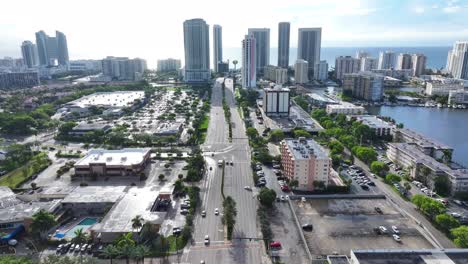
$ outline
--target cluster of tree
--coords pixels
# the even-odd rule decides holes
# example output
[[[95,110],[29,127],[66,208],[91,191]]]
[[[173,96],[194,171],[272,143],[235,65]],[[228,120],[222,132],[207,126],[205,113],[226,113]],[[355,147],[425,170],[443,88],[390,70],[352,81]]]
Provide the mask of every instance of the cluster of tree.
[[[258,197],[259,200],[262,205],[268,207],[272,207],[275,201],[277,196],[276,192],[272,189],[266,188],[261,188]]]
[[[1,170],[10,171],[15,169],[25,164],[29,161],[30,161],[34,154],[32,150],[31,149],[31,144],[13,144],[9,146],[8,146],[6,150],[7,154],[6,152],[5,159],[2,161],[0,161]]]
[[[265,245],[267,245],[268,241],[272,240],[273,238],[273,233],[271,228],[270,219],[272,218],[271,211],[271,207],[268,207],[261,204],[258,208],[257,211],[257,215],[259,219],[263,240],[264,238]]]
[[[354,146],[352,149],[353,154],[358,158],[363,161],[367,164],[372,164],[372,162],[376,161],[378,156],[376,151],[371,147]]]
[[[269,141],[272,142],[276,143],[279,142],[285,138],[284,132],[280,129],[275,129],[271,131],[269,135]]]
[[[222,102],[225,118],[228,125],[228,135],[229,139],[232,139],[232,130],[231,115],[230,108],[225,99],[223,98]]]
[[[436,103],[446,105],[448,104],[448,95],[432,95],[431,97],[432,101],[433,99]]]
[[[432,220],[434,220],[437,215],[445,213],[446,209],[444,205],[440,202],[433,199],[424,195],[418,194],[417,194],[413,196],[411,200],[417,207],[419,209],[425,214]]]
[[[237,211],[236,207],[236,203],[232,197],[228,196],[224,199],[223,204],[223,215],[222,220],[224,224],[227,228],[227,236],[228,240],[232,240],[232,235],[236,221]]]
[[[256,101],[258,97],[258,92],[252,89],[239,89],[239,96],[237,99],[237,101],[241,107],[245,107],[245,108],[249,107],[253,107],[256,105]]]
[[[381,177],[385,176],[389,170],[389,168],[387,164],[383,162],[379,161],[373,161],[371,164],[370,168],[372,172]]]
[[[52,104],[43,104],[34,110],[30,111],[4,112],[0,113],[0,130],[5,133],[10,134],[27,135],[35,133],[39,130],[56,126],[56,122],[51,121],[50,117],[54,114],[55,110]]]
[[[303,109],[308,112],[309,110],[309,104],[307,100],[306,100],[304,96],[300,95],[297,96],[293,98],[294,102],[298,105]]]
[[[187,161],[188,163],[186,169],[187,167],[187,175],[185,180],[189,182],[197,182],[201,180],[202,179],[206,169],[205,162],[204,158],[203,157],[200,152],[195,152]]]
[[[253,127],[248,127],[246,131],[246,133],[249,139],[249,143],[250,145],[254,150],[254,160],[258,161],[264,164],[269,164],[272,162],[273,158],[269,153],[266,140],[263,137],[259,136],[258,131]]]
[[[385,182],[389,184],[397,183],[401,182],[402,178],[399,176],[395,174],[391,173],[390,173],[385,176]]]

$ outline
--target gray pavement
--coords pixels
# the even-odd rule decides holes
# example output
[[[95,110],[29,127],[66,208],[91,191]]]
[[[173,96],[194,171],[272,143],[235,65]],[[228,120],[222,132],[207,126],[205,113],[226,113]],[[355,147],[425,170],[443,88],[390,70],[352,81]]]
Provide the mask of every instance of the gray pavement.
[[[202,147],[209,167],[212,167],[201,186],[202,210],[206,210],[207,215],[204,219],[198,213],[195,219],[194,245],[185,249],[181,263],[199,263],[203,260],[207,263],[268,263],[268,258],[262,253],[264,250],[261,242],[235,239],[231,242],[226,240],[223,224],[221,223],[222,211],[221,182],[222,171],[217,165],[217,160],[233,161],[233,166],[227,165],[225,169],[225,180],[224,187],[225,195],[231,195],[236,202],[238,214],[233,237],[257,237],[261,236],[257,229],[256,213],[257,201],[254,196],[254,192],[244,190],[244,186],[254,186],[250,164],[250,150],[245,132],[245,127],[235,104],[232,88],[233,84],[231,79],[226,79],[226,100],[231,109],[231,119],[233,130],[233,138],[231,143],[228,139],[228,127],[224,117],[222,105],[222,92],[221,88],[222,78],[218,78],[213,88],[211,103],[210,122],[205,143]],[[208,247],[203,244],[204,235],[209,235],[211,242]],[[220,212],[219,216],[214,215],[214,208],[218,208]]]

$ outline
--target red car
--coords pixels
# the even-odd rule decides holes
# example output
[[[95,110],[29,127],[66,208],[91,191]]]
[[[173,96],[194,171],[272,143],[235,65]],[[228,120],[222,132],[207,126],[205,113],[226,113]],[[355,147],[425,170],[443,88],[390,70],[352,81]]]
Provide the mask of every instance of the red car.
[[[275,241],[270,243],[270,248],[275,249],[281,249],[282,246],[280,242],[279,241]]]
[[[288,192],[289,191],[289,187],[287,185],[283,185],[282,187],[281,185],[281,190],[285,192]]]

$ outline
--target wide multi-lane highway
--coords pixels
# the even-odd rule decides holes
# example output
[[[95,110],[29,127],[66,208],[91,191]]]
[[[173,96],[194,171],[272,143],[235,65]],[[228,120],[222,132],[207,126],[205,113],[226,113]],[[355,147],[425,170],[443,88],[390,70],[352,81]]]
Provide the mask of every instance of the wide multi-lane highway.
[[[212,168],[208,172],[201,189],[202,206],[195,218],[194,244],[184,251],[181,262],[186,263],[199,263],[203,260],[207,263],[264,263],[268,260],[263,252],[262,242],[236,239],[248,237],[254,238],[262,236],[257,230],[256,213],[257,203],[256,190],[250,191],[244,189],[245,186],[254,186],[250,164],[250,150],[246,136],[244,124],[237,109],[233,93],[233,79],[225,79],[225,93],[226,101],[230,107],[233,132],[232,141],[228,140],[228,126],[225,119],[222,104],[222,88],[223,78],[218,78],[213,87],[211,103],[210,121],[206,141],[202,147],[208,166]],[[238,212],[232,241],[227,241],[224,227],[221,221],[222,215],[222,198],[221,193],[222,169],[216,165],[219,159],[234,164],[225,166],[224,192],[226,196],[232,196],[236,202]],[[204,245],[204,238],[206,234],[210,237],[210,245]],[[206,217],[201,217],[200,212],[206,209]],[[214,212],[215,208],[219,209],[220,213],[217,217]]]

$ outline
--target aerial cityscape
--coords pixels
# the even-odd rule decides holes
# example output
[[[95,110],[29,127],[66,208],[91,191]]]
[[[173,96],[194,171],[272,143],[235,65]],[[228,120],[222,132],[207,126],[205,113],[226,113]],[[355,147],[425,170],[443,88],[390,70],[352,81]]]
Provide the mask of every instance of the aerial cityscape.
[[[230,13],[210,15],[193,3],[163,4],[147,3],[149,8],[136,15],[133,4],[118,1],[112,6],[70,3],[83,17],[58,12],[64,8],[58,1],[42,21],[35,14],[21,21],[6,13],[0,32],[0,264],[193,263],[429,264],[468,264],[468,61],[467,4],[460,1],[425,3],[390,1],[335,1],[316,3],[293,1],[280,8],[251,3],[251,8],[264,12],[255,20],[251,20],[252,9],[234,19]],[[110,30],[111,20],[130,13],[126,27],[117,20]],[[150,13],[158,22],[154,33],[148,26]],[[25,15],[45,8],[33,2]],[[393,28],[381,19],[395,13]],[[431,21],[447,17],[442,28]],[[10,10],[21,6],[19,2],[6,5]],[[311,14],[324,21],[299,17]],[[202,1],[206,6],[223,4]],[[98,29],[88,28],[91,20]]]

